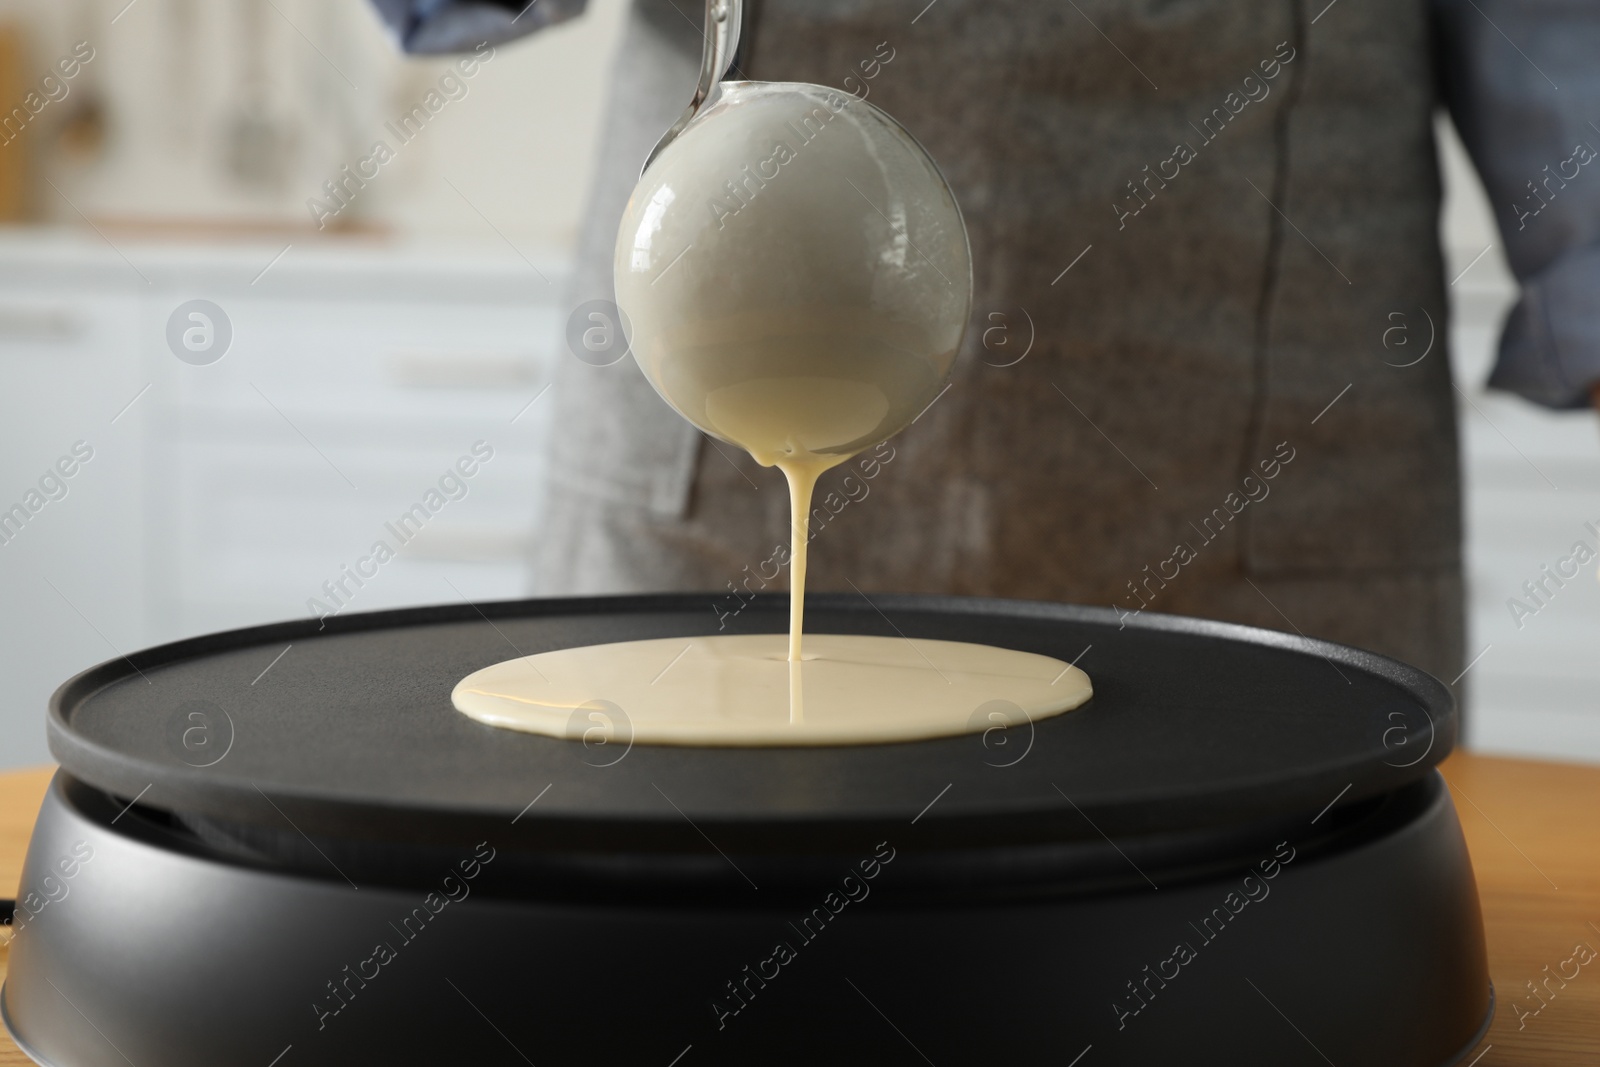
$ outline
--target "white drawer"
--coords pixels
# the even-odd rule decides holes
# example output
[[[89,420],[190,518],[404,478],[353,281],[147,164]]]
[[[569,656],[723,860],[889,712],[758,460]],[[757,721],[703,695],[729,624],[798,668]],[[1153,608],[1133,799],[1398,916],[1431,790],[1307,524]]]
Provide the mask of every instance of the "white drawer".
[[[146,353],[154,374],[163,385],[160,402],[203,416],[251,419],[271,403],[293,420],[315,419],[339,425],[389,423],[409,427],[470,423],[488,426],[507,423],[546,383],[563,338],[563,322],[553,305],[531,303],[526,306],[461,303],[344,302],[237,298],[223,304],[233,332],[230,350],[216,364],[189,367],[162,349]],[[536,405],[519,424],[537,425],[541,415]],[[145,336],[161,336],[149,322]]]

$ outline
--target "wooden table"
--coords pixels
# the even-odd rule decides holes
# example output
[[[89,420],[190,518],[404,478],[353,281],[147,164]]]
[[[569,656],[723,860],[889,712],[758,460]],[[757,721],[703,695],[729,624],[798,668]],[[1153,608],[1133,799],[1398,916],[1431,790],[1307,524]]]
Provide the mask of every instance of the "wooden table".
[[[1462,1067],[1573,1067],[1600,1063],[1600,958],[1581,969],[1564,987],[1548,982],[1555,992],[1541,1008],[1527,986],[1570,958],[1580,942],[1600,952],[1600,768],[1457,754],[1444,765],[1474,861],[1487,931],[1490,970],[1499,998],[1499,1008],[1491,1032]],[[0,774],[0,893],[11,893],[18,883],[27,840],[52,768]],[[30,1062],[4,1036],[0,1036],[0,1067],[27,1067]],[[1519,1017],[1515,1005],[1539,1012]],[[0,950],[0,977],[4,972],[4,952]]]

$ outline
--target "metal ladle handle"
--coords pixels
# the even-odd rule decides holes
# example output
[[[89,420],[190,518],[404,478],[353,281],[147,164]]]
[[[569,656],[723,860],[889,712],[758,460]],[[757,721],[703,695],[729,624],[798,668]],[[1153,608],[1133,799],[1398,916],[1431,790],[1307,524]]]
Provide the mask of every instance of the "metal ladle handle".
[[[679,135],[695,116],[720,82],[726,78],[731,69],[743,79],[738,69],[739,50],[744,40],[746,0],[707,0],[706,7],[704,45],[700,75],[690,104],[651,151],[641,170],[641,174],[668,144]]]

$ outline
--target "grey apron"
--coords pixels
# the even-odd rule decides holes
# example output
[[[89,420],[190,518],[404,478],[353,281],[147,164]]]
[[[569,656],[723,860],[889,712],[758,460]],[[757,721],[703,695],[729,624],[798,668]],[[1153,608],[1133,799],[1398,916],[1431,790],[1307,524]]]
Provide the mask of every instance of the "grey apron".
[[[941,165],[964,211],[975,255],[976,314],[950,388],[907,432],[834,472],[817,491],[810,589],[933,592],[1048,599],[1209,616],[1330,638],[1394,655],[1454,680],[1463,658],[1459,477],[1436,222],[1440,198],[1431,125],[1435,94],[1426,3],[1341,3],[1318,14],[1291,0],[1079,0],[938,0],[931,6],[887,0],[759,0],[748,76],[814,82],[860,93],[907,125]],[[538,594],[704,589],[708,611],[726,622],[755,591],[784,589],[787,501],[781,477],[730,446],[704,438],[660,401],[631,360],[600,368],[570,359],[550,394],[557,411],[545,523],[533,552]],[[624,39],[572,304],[609,296],[615,228],[646,152],[688,100],[700,53],[699,8],[688,0],[638,0]]]

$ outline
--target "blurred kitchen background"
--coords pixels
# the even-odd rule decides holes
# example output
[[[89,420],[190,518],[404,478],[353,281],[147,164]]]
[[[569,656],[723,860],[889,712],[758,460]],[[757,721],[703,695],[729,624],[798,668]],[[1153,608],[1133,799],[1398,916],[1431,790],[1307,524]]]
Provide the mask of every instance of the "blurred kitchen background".
[[[0,545],[0,768],[47,761],[42,712],[54,686],[83,667],[144,646],[222,628],[297,617],[358,559],[480,439],[495,455],[398,555],[348,598],[350,610],[534,594],[520,557],[537,524],[532,505],[548,408],[539,397],[553,361],[566,358],[563,278],[573,247],[624,0],[591,0],[588,15],[497,51],[467,77],[445,60],[399,59],[364,0],[3,0],[0,4],[0,106],[45,101],[26,123],[0,127],[0,512],[39,489],[45,505]],[[1450,264],[1453,339],[1469,490],[1470,667],[1471,745],[1484,750],[1600,760],[1600,589],[1592,563],[1519,627],[1506,602],[1600,523],[1600,435],[1594,415],[1552,415],[1481,389],[1513,288],[1480,190],[1450,129],[1440,124],[1449,204],[1441,226]],[[396,151],[319,230],[305,203],[360,162],[380,137]],[[442,105],[404,139],[386,128],[433,92]],[[192,299],[213,302],[223,319],[206,324],[174,312]],[[1428,339],[1414,308],[1409,313],[1409,359]],[[181,361],[168,342],[192,328],[194,349]]]

